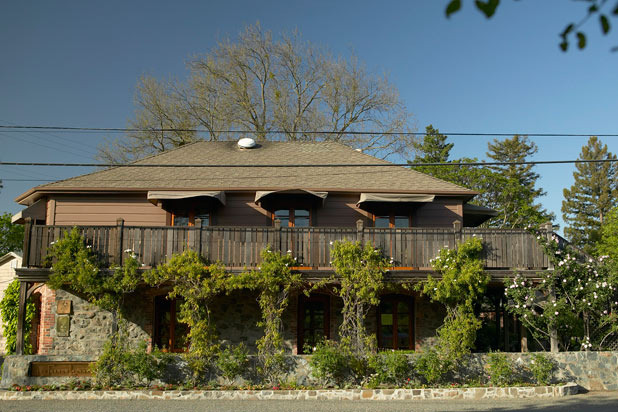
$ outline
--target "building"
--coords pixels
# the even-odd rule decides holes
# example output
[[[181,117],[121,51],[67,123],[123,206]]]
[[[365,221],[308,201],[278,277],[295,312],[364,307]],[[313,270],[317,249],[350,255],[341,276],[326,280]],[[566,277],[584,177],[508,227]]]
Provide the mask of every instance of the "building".
[[[4,296],[4,292],[12,281],[17,278],[15,270],[17,267],[21,267],[22,259],[21,254],[13,252],[9,252],[0,258],[0,300]],[[3,325],[0,319],[0,355],[5,354],[6,340],[3,331]]]
[[[125,250],[134,252],[146,270],[191,247],[212,261],[220,261],[232,272],[260,266],[260,251],[267,245],[297,258],[299,272],[308,280],[330,276],[330,242],[343,239],[371,242],[390,258],[392,266],[386,276],[389,282],[415,282],[432,272],[430,261],[443,246],[451,247],[471,236],[482,236],[486,246],[485,263],[496,287],[515,272],[534,277],[550,263],[532,236],[523,230],[482,229],[477,226],[495,214],[492,210],[469,204],[476,192],[370,156],[337,143],[279,142],[256,143],[243,139],[239,142],[196,142],[134,163],[36,187],[15,199],[26,208],[14,219],[26,225],[23,268],[18,269],[24,298],[35,291],[40,293],[41,320],[38,335],[38,353],[47,356],[98,355],[111,329],[111,316],[92,307],[79,297],[64,290],[52,291],[42,284],[50,273],[43,263],[47,248],[67,229],[77,225],[89,243],[108,266],[121,264]],[[430,343],[442,321],[443,309],[412,292],[384,294],[381,304],[369,316],[369,329],[376,331],[381,348],[418,350]],[[181,352],[186,345],[186,330],[175,319],[177,301],[166,299],[167,290],[144,287],[127,299],[132,338]],[[304,344],[320,336],[337,339],[341,302],[327,290],[309,297],[293,296],[284,317],[285,337],[290,353],[302,353]],[[232,342],[245,342],[250,348],[261,334],[257,301],[248,291],[220,298],[213,309],[213,317],[221,339]],[[501,289],[497,288],[488,297],[486,310],[495,323],[494,347],[508,349],[519,344],[520,326],[504,315]]]

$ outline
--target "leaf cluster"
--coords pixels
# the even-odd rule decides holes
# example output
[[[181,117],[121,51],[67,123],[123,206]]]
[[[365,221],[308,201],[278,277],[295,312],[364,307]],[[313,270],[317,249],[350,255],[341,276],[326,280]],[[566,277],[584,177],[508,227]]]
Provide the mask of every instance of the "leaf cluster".
[[[5,345],[6,354],[11,354],[15,353],[17,332],[19,304],[19,296],[20,282],[16,279],[9,283],[0,302],[0,311],[3,328],[3,334],[6,340]],[[32,323],[35,313],[35,306],[32,297],[27,302],[24,329],[24,354],[31,354],[32,348],[29,339]]]
[[[24,225],[13,224],[11,221],[12,215],[7,212],[0,214],[0,257],[10,252],[17,252],[22,250],[24,231]],[[1,180],[0,182],[0,188],[1,186]]]

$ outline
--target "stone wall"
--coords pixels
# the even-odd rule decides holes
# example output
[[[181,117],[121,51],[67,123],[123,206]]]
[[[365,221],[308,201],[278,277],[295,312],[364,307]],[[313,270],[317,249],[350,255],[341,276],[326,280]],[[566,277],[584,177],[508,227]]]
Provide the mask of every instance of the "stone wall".
[[[618,352],[562,352],[554,354],[544,353],[556,361],[558,368],[556,375],[556,380],[562,382],[573,382],[588,390],[618,390]],[[14,384],[23,385],[39,385],[53,383],[60,383],[68,380],[71,378],[52,378],[28,377],[30,363],[36,361],[93,361],[96,357],[86,356],[42,356],[38,355],[20,356],[13,355],[6,358],[4,363],[2,379],[0,383],[0,388],[7,388]],[[289,358],[292,367],[288,379],[303,385],[316,384],[310,375],[311,371],[308,362],[310,355],[296,355]],[[530,363],[532,353],[510,353],[509,355],[516,365],[524,367]],[[483,369],[485,354],[474,354],[471,368],[478,372]],[[411,358],[418,356],[413,354]]]

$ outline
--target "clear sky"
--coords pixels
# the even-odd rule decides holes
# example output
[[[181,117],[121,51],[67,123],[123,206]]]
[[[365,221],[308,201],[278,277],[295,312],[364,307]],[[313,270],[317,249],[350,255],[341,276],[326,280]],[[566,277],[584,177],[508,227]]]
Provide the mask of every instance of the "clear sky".
[[[583,3],[564,0],[540,0],[503,1],[494,18],[488,21],[466,0],[462,11],[447,20],[444,15],[446,0],[354,1],[110,1],[5,1],[0,6],[0,124],[53,125],[95,127],[125,127],[133,112],[133,94],[138,77],[145,73],[160,77],[186,77],[185,61],[194,54],[205,53],[224,37],[233,37],[247,25],[259,22],[263,29],[277,33],[298,29],[307,41],[328,47],[334,55],[354,52],[373,72],[387,72],[414,118],[420,132],[430,123],[444,132],[511,133],[618,133],[618,54],[608,50],[618,44],[618,26],[606,37],[602,37],[596,21],[586,26],[590,45],[583,51],[560,52],[558,34],[566,24],[584,16]],[[90,133],[20,133],[0,131],[0,161],[90,162],[105,135]],[[44,179],[64,178],[89,171],[85,169],[0,166],[0,177],[5,181],[0,196],[0,211],[18,212],[22,207],[12,200]],[[541,185],[548,194],[541,202],[560,217],[563,188],[572,185],[574,165],[537,166]],[[588,138],[532,138],[540,146],[535,160],[576,159]],[[455,144],[453,156],[485,157],[488,137],[450,137]],[[614,153],[618,153],[618,138],[601,138]]]

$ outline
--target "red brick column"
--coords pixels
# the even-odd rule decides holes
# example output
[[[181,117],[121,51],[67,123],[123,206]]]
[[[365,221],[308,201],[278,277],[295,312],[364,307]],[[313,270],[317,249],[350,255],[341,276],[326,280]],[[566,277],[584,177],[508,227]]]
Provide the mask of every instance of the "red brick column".
[[[50,331],[55,327],[55,307],[56,295],[55,291],[45,286],[38,290],[41,292],[41,306],[40,323],[38,337],[38,354],[45,355],[50,353],[53,347],[53,338]]]

